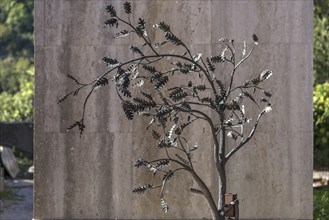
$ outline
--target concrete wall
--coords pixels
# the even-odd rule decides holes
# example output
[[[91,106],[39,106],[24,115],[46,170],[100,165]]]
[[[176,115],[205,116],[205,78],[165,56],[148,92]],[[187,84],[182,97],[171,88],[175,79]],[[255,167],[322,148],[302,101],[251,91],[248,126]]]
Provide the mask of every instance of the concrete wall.
[[[111,2],[121,14],[123,1],[91,0],[35,0],[35,57],[36,71],[35,112],[35,166],[34,219],[107,219],[111,218],[138,219],[143,218],[191,219],[210,218],[205,202],[197,195],[191,195],[188,191],[188,186],[196,186],[191,179],[177,175],[169,187],[167,199],[171,208],[169,213],[165,214],[160,211],[159,197],[153,192],[138,196],[131,194],[132,188],[151,180],[148,172],[133,167],[134,161],[139,158],[153,158],[157,153],[152,145],[151,135],[145,132],[144,127],[147,122],[139,119],[132,122],[126,120],[112,85],[95,93],[89,102],[86,122],[87,126],[85,134],[80,138],[78,132],[66,133],[66,128],[75,120],[79,119],[83,103],[81,98],[73,98],[61,105],[57,105],[57,100],[74,84],[64,76],[69,73],[84,81],[88,81],[107,69],[100,59],[107,55],[115,56],[122,60],[131,56],[127,48],[137,39],[133,38],[112,40],[113,29],[104,29],[102,25],[107,16],[105,6]],[[276,74],[265,86],[272,88],[274,109],[262,122],[253,142],[236,154],[228,164],[228,191],[238,193],[241,200],[240,215],[243,219],[312,219],[312,213],[312,30],[313,0],[289,0],[283,1],[237,0],[233,1],[189,0],[176,1],[168,0],[137,0],[132,2],[135,12],[132,19],[136,20],[141,16],[151,23],[157,23],[163,20],[170,24],[177,35],[186,40],[194,52],[203,52],[207,55],[216,54],[219,50],[218,37],[233,37],[239,46],[245,40],[251,41],[250,36],[255,33],[260,37],[260,44],[248,64],[241,67],[241,72],[257,73],[266,68],[272,69]],[[213,163],[210,162],[197,170],[215,194],[217,188],[217,182]],[[211,141],[209,137],[203,138],[203,148],[195,155],[196,167],[203,161],[211,160]],[[207,126],[199,123],[199,128],[189,130],[195,140],[209,133]]]

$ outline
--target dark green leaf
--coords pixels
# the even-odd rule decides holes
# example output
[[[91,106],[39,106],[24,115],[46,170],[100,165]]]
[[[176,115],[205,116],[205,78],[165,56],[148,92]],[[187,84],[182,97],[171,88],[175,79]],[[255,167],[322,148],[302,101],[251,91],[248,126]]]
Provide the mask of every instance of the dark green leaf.
[[[220,80],[216,79],[216,81],[215,81],[219,88],[220,93],[223,98],[226,94],[226,89],[224,83]]]
[[[146,23],[144,19],[139,18],[138,23],[138,27],[142,29],[143,31],[146,27]]]
[[[192,123],[191,121],[185,123],[182,123],[180,126],[181,131],[183,131],[186,127]]]
[[[183,90],[183,89],[179,87],[175,87],[177,88],[174,88],[172,92],[169,93],[169,97],[174,101],[176,102],[181,100],[185,98],[188,94],[184,91]]]
[[[121,93],[122,91],[122,94],[126,97],[130,97],[128,98],[132,97],[131,93],[128,89],[120,88],[121,89],[119,89]]]
[[[130,48],[133,53],[136,53],[143,57],[144,55],[138,47],[134,45],[133,44]]]
[[[81,89],[78,89],[74,91],[73,96],[77,96],[80,90]]]
[[[172,146],[170,143],[166,142],[163,140],[161,141],[160,141],[157,147],[160,149],[167,148],[173,147]]]
[[[201,102],[212,103],[213,101],[214,100],[210,97],[203,97],[205,98],[201,98]]]
[[[80,132],[80,136],[83,134],[85,127],[83,120],[83,118],[81,121],[77,121],[69,127],[68,126],[67,131],[69,131],[73,129],[74,127],[78,127]]]
[[[155,89],[159,90],[160,89],[166,84],[169,80],[168,76],[163,76],[163,74],[161,73],[156,73],[154,74],[153,74],[151,79],[153,80],[151,81],[155,81]]]
[[[133,188],[133,193],[142,194],[143,193],[148,189],[152,188],[153,187],[149,184],[146,185],[142,186],[141,186],[134,189]]]
[[[115,26],[118,27],[118,20],[116,18],[113,18],[109,19],[105,21],[103,26],[106,27],[111,27]]]
[[[150,163],[149,162],[143,159],[138,159],[135,163],[134,167],[135,166],[136,167],[146,166]]]
[[[157,169],[164,167],[170,166],[170,160],[168,159],[164,159],[166,160],[161,160],[158,162],[157,163],[155,166],[156,170]]]
[[[264,91],[265,96],[269,97],[269,99],[272,95],[272,93],[268,91]]]
[[[116,76],[116,81],[118,88],[119,86],[119,91],[121,91],[125,97],[131,97],[131,92],[129,90],[130,84],[129,73],[122,71],[124,70],[119,69],[118,72],[120,72],[119,76],[117,78]]]
[[[182,106],[180,107],[186,110],[191,110],[191,108],[189,104],[185,102],[182,102],[180,106]]]
[[[164,22],[161,22],[158,24],[153,25],[153,28],[158,28],[164,31],[165,32],[170,32],[170,26]]]
[[[153,100],[153,96],[152,98],[151,94],[141,91],[140,92],[142,95],[150,100]]]
[[[206,86],[204,85],[196,85],[198,86],[194,86],[193,89],[193,90],[204,91],[206,90]]]
[[[106,11],[112,16],[110,17],[115,17],[116,15],[116,11],[114,7],[115,6],[109,5],[106,7]]]
[[[104,57],[102,60],[110,67],[112,68],[115,67],[119,66],[121,64],[115,59],[113,59],[108,57]]]
[[[131,11],[131,6],[130,2],[125,2],[124,5],[125,12],[128,14],[129,14],[133,13]]]
[[[154,139],[159,140],[161,137],[161,135],[159,134],[160,133],[154,130],[152,130],[152,135]]]
[[[215,67],[211,62],[210,58],[208,56],[206,60],[208,67],[208,69],[212,72],[214,72],[215,71]]]
[[[257,44],[258,44],[259,39],[258,38],[254,33],[252,36],[252,37],[256,45]]]
[[[122,103],[122,107],[126,116],[129,119],[127,120],[132,120],[134,116],[134,114],[135,110],[136,112],[135,107],[131,102],[127,101],[123,101]]]
[[[166,39],[175,45],[181,45],[182,43],[182,41],[173,34],[169,32],[166,32],[165,37]]]
[[[142,106],[138,109],[144,110],[146,108],[151,108],[156,107],[156,103],[152,100],[145,100],[141,98],[135,97],[133,100],[140,106]]]
[[[269,101],[265,98],[261,98],[260,102],[267,102]]]
[[[67,128],[67,131],[69,131],[73,129],[74,127],[79,126],[80,122],[81,121],[75,121],[71,126]]]
[[[214,63],[224,62],[225,60],[226,59],[222,56],[212,56],[211,58],[210,56],[210,60],[213,64]]]
[[[95,84],[95,88],[98,88],[104,86],[108,84],[108,79],[105,77],[101,77],[103,78],[98,79]]]
[[[143,68],[149,72],[153,74],[156,72],[157,72],[155,68],[155,67],[147,65],[143,65]]]
[[[57,102],[57,104],[60,104],[68,98],[71,94],[69,94],[71,93],[67,94],[60,98]]]

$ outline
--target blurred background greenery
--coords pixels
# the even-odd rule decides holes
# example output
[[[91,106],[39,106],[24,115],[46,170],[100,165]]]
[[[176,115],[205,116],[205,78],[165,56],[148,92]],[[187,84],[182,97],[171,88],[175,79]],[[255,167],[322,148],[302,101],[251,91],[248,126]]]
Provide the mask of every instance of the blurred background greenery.
[[[33,104],[34,82],[34,53],[33,36],[34,26],[33,28],[34,15],[33,11],[34,7],[33,0],[1,0],[0,3],[0,77],[0,121],[5,121],[9,122],[16,121],[33,121]]]
[[[314,111],[314,167],[317,169],[324,169],[329,170],[329,0],[315,0],[314,11],[314,91],[313,95]]]
[[[34,69],[33,26],[34,15],[33,8],[33,0],[0,0],[0,71],[0,121],[12,122],[15,121],[33,121]],[[329,170],[329,12],[329,0],[314,0],[314,91],[313,95],[314,109],[314,168],[320,170]],[[329,186],[318,190],[314,190],[314,220],[326,220],[329,215]]]

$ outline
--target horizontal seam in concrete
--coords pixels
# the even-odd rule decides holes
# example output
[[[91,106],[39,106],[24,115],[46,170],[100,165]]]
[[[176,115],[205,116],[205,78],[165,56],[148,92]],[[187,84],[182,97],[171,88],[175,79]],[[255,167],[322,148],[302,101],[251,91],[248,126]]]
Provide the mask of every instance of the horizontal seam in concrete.
[[[38,46],[51,47],[59,47],[63,46],[68,47],[66,46],[79,47],[107,47],[114,46],[112,47],[119,46],[129,46],[133,44],[113,44],[91,45],[87,45],[65,44],[60,44],[58,45],[40,45]],[[259,43],[259,46],[264,45],[313,45],[313,43],[311,42],[306,42],[304,43]],[[189,44],[192,45],[223,45],[220,43],[211,43],[197,44],[193,43],[195,44]],[[243,43],[242,41],[241,44]]]
[[[106,134],[121,133],[128,134],[126,133],[130,134],[127,132],[110,132],[112,131],[104,132],[100,131],[90,132],[85,131],[82,135],[83,136],[85,134]],[[76,132],[72,133],[74,132],[65,132],[57,131],[59,132],[54,131],[52,132],[43,132],[43,134],[69,134],[80,135],[80,133]]]
[[[313,2],[313,0],[265,0],[267,2],[301,2],[305,2],[310,1],[308,2]],[[204,1],[212,2],[214,0],[180,0],[180,2],[189,2],[193,1],[197,2]],[[245,2],[246,0],[230,0],[230,2]],[[254,1],[255,2],[264,2],[264,0],[248,0],[250,2]],[[85,0],[60,0],[61,1],[87,1]],[[226,0],[215,0],[218,2],[229,2]],[[86,0],[88,1],[96,1],[103,2],[104,0]],[[122,0],[112,0],[112,2],[122,2]],[[143,2],[148,1],[150,0],[134,0],[135,2],[137,1],[141,1]],[[161,0],[164,1],[172,1],[177,2],[177,0]],[[51,0],[45,0],[48,1],[53,1]],[[56,1],[60,1],[58,0],[56,0]]]
[[[291,218],[287,219],[277,218],[272,218],[268,219],[262,218],[258,219],[252,218],[254,219],[240,219],[243,220],[309,220],[311,219],[307,219]],[[117,218],[113,218],[111,219],[102,219],[105,220],[156,220],[154,219],[125,219]],[[46,218],[48,219],[42,218],[34,218],[31,220],[66,220],[64,219],[50,219]],[[70,219],[73,220],[93,220],[91,219]],[[184,219],[187,220],[198,220],[196,219]],[[178,220],[185,220],[183,219],[176,219]],[[175,219],[171,219],[174,220],[175,220]]]

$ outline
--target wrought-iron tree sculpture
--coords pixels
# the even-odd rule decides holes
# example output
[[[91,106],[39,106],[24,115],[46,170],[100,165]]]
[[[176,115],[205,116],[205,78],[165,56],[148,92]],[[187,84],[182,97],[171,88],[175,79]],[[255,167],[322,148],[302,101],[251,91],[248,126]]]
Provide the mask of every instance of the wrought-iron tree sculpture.
[[[224,198],[226,191],[226,173],[225,166],[235,153],[251,140],[263,115],[271,110],[271,93],[261,87],[262,83],[272,75],[272,71],[266,69],[241,85],[235,85],[235,74],[239,66],[248,59],[258,44],[257,36],[253,35],[253,45],[249,51],[245,41],[243,46],[240,59],[238,59],[235,45],[233,39],[219,38],[224,47],[220,54],[204,58],[201,53],[193,54],[185,42],[176,36],[169,25],[164,22],[151,26],[156,31],[162,31],[164,38],[162,42],[152,42],[149,36],[149,28],[144,20],[140,18],[136,25],[129,19],[132,12],[131,4],[125,1],[124,8],[127,19],[120,17],[112,5],[108,5],[106,9],[110,17],[105,23],[104,27],[117,27],[122,24],[127,28],[113,35],[114,38],[124,38],[133,33],[143,40],[143,44],[139,46],[131,45],[130,50],[135,54],[135,58],[120,62],[116,58],[104,57],[103,61],[108,65],[109,70],[89,83],[81,83],[71,75],[67,76],[76,82],[77,87],[58,101],[59,104],[71,96],[77,96],[81,89],[91,88],[84,100],[82,117],[67,129],[70,130],[76,127],[83,133],[85,126],[85,115],[88,99],[95,90],[108,84],[109,78],[114,80],[124,113],[129,120],[133,120],[135,115],[149,118],[150,122],[147,128],[158,143],[157,147],[165,152],[165,157],[151,160],[139,159],[135,162],[135,167],[145,167],[150,170],[153,175],[159,173],[163,174],[162,182],[158,184],[150,183],[133,189],[133,193],[143,193],[148,190],[159,189],[161,207],[164,212],[168,211],[169,207],[165,199],[164,190],[168,181],[180,170],[189,172],[198,185],[199,189],[190,188],[191,192],[201,194],[206,200],[213,219],[225,219]],[[202,119],[209,125],[213,142],[213,157],[219,176],[219,197],[217,205],[208,187],[196,172],[193,166],[192,152],[197,151],[199,145],[189,146],[189,138],[184,136],[187,127]],[[231,69],[229,81],[227,86],[216,76],[216,65],[227,62],[231,65]],[[257,117],[253,120],[246,114],[245,103],[252,103],[256,105],[258,110]],[[181,54],[177,52],[164,52],[167,44],[173,45],[183,50]],[[228,151],[228,142],[225,137],[233,138],[234,146]],[[184,84],[179,84],[174,80],[177,76],[185,78]],[[200,83],[199,78],[194,76],[204,77],[206,83]],[[167,68],[159,67],[160,63]],[[211,116],[206,112],[214,112]]]

